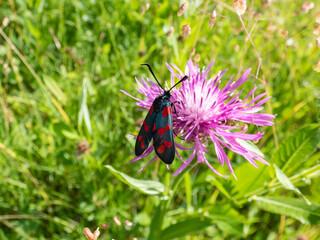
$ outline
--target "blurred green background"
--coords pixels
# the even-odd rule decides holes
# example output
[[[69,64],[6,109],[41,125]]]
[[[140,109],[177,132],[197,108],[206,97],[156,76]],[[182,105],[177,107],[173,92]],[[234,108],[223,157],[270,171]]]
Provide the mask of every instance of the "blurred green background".
[[[276,114],[275,127],[264,127],[265,136],[257,145],[271,165],[254,168],[243,158],[229,152],[238,181],[232,178],[223,179],[215,175],[205,166],[200,164],[175,179],[171,174],[182,164],[177,158],[168,171],[164,164],[153,164],[141,172],[137,172],[150,158],[134,163],[128,162],[133,158],[134,140],[129,138],[127,133],[137,133],[139,128],[136,122],[146,114],[136,110],[135,101],[120,92],[120,88],[139,98],[144,97],[137,93],[134,77],[151,77],[147,70],[140,67],[140,63],[149,63],[162,83],[171,77],[164,63],[174,63],[183,70],[188,59],[198,60],[194,54],[200,54],[199,67],[207,66],[212,59],[217,58],[211,74],[229,68],[222,80],[222,85],[241,68],[252,68],[253,75],[258,69],[258,58],[233,8],[233,1],[191,1],[181,17],[176,16],[182,1],[159,1],[37,0],[0,0],[0,18],[3,22],[0,40],[0,171],[0,239],[85,239],[82,233],[83,227],[100,228],[102,239],[320,239],[320,200],[319,103],[320,73],[313,70],[313,65],[320,60],[320,50],[313,32],[320,7],[319,2],[307,13],[302,10],[303,1],[248,1],[248,10],[243,16],[244,22],[262,59],[262,67],[258,79],[252,78],[245,85],[244,95],[257,85],[257,94],[267,90],[272,99],[265,106],[265,112]],[[207,158],[223,173],[228,173],[226,166],[219,168],[213,144]],[[213,29],[208,28],[209,15],[215,7],[218,15]],[[181,26],[190,24],[192,34],[186,39],[181,38]],[[122,222],[120,227],[112,220],[115,216]],[[124,223],[128,219],[133,225]]]

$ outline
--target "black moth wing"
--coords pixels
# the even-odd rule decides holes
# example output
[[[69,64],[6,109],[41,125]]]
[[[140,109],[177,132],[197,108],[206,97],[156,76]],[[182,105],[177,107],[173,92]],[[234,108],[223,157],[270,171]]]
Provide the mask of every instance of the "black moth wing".
[[[164,103],[163,107],[160,111],[156,113],[155,124],[155,130],[153,134],[153,144],[155,151],[158,156],[163,162],[167,164],[171,164],[173,162],[175,155],[175,149],[174,142],[172,124],[171,103],[169,100]]]
[[[135,154],[136,156],[140,156],[148,147],[153,135],[153,131],[155,130],[155,126],[156,112],[152,109],[154,109],[154,105],[153,103],[145,119],[137,137],[135,147]]]

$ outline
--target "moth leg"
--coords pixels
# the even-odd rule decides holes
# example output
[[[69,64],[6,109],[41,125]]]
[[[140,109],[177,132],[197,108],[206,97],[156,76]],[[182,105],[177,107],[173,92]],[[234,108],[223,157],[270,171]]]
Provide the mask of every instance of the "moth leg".
[[[171,103],[171,107],[175,108],[174,109],[174,113],[179,117],[179,116],[176,111],[175,103],[179,103],[180,105],[180,101],[176,101]]]
[[[179,103],[180,105],[180,101],[176,101],[171,103],[171,107],[174,109],[174,113],[179,117],[179,116],[176,111],[175,103]],[[175,131],[175,129],[173,129],[173,134],[174,132],[175,136],[182,140],[186,140],[182,138],[178,136],[178,135]]]

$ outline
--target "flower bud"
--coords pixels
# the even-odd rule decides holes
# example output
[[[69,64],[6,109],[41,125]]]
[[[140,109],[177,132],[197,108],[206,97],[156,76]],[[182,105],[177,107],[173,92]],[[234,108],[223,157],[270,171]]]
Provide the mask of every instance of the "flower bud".
[[[217,16],[215,8],[210,15],[209,20],[209,29],[211,29],[214,25],[216,21],[216,14]]]
[[[194,60],[195,62],[199,62],[200,60],[200,54],[198,53],[194,55]]]
[[[170,36],[174,31],[174,27],[172,25],[167,32],[166,35],[166,36]]]
[[[320,36],[320,25],[318,25],[314,27],[313,32],[315,35]]]
[[[320,37],[316,38],[316,44],[319,49],[320,47]]]
[[[191,55],[192,57],[195,53],[195,47],[193,47],[191,51]]]
[[[276,29],[276,28],[273,24],[269,23],[267,27],[267,31],[270,33],[275,31]]]
[[[109,224],[105,223],[102,223],[100,226],[102,227],[100,228],[107,229],[110,227]]]
[[[93,240],[94,236],[89,228],[84,228],[83,231],[84,234],[88,240]]]
[[[145,8],[145,10],[148,10],[150,8],[150,4],[151,3],[147,2]]]
[[[10,21],[9,18],[5,17],[2,21],[2,26],[5,27],[9,24]]]
[[[319,72],[320,72],[320,59],[318,62],[313,65],[313,67],[314,71]]]
[[[316,16],[316,23],[320,24],[320,12],[318,12]]]
[[[100,234],[99,227],[98,227],[93,234],[93,240],[97,240]]]
[[[234,6],[236,13],[240,16],[244,14],[246,10],[247,6],[246,8],[246,0],[234,0]]]
[[[183,25],[182,28],[182,34],[183,38],[187,38],[190,34],[191,33],[191,29],[189,25],[187,24],[185,25]]]
[[[183,14],[185,9],[186,9],[186,3],[185,3],[181,5],[177,13],[178,18],[179,17]]]
[[[117,218],[115,215],[113,219],[116,224],[116,225],[121,226],[121,223],[119,219],[118,220],[118,216]]]
[[[307,1],[305,2],[304,2],[301,8],[304,13],[308,13],[311,9],[313,9],[315,5],[313,4],[315,3]]]
[[[146,10],[145,6],[141,6],[141,15],[144,15],[146,11]]]
[[[80,158],[84,155],[90,153],[90,145],[88,141],[86,140],[84,140],[82,141],[77,144],[77,151],[76,155],[79,159]]]
[[[288,33],[288,31],[286,30],[279,30],[280,35],[284,37],[287,37]]]
[[[130,227],[134,225],[133,224],[131,221],[127,220],[125,220],[125,224]]]

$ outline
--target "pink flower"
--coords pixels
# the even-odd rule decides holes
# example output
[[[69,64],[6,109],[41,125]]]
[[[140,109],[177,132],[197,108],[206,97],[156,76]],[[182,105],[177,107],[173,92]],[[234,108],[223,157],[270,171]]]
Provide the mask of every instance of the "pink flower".
[[[185,162],[181,157],[177,150],[176,151],[178,157],[183,163],[179,169],[173,174],[175,176],[182,172],[192,161],[197,156],[197,163],[205,163],[212,171],[221,176],[225,177],[215,170],[206,158],[205,153],[209,151],[207,148],[208,142],[212,140],[218,160],[223,167],[225,162],[231,172],[235,176],[231,163],[225,152],[224,148],[232,151],[244,157],[253,165],[257,168],[256,160],[269,165],[264,159],[253,152],[243,147],[238,141],[255,141],[263,138],[264,132],[252,134],[245,133],[248,127],[247,124],[253,124],[259,126],[270,126],[274,124],[271,120],[275,118],[275,115],[263,113],[256,113],[264,108],[261,106],[271,98],[266,96],[267,92],[254,97],[254,93],[257,88],[252,89],[246,97],[242,99],[240,96],[243,90],[235,94],[236,89],[248,80],[250,69],[246,70],[240,78],[235,81],[233,77],[226,83],[224,87],[220,87],[220,80],[227,70],[218,73],[215,78],[209,78],[208,74],[213,65],[214,61],[212,61],[208,68],[201,71],[198,65],[194,66],[191,60],[189,60],[184,73],[172,64],[173,68],[167,64],[168,69],[171,73],[171,86],[174,86],[174,77],[181,79],[185,74],[189,77],[180,87],[172,89],[171,102],[179,101],[175,104],[176,112],[172,111],[173,117],[173,127],[176,133],[187,142],[195,144],[193,148],[188,149],[177,143],[176,148],[182,150],[193,150],[190,156]],[[159,94],[159,89],[158,85],[148,79],[149,85],[143,78],[140,83],[136,78],[139,87],[137,90],[147,98],[143,100],[134,97],[123,91],[123,92],[136,100],[138,106],[143,107],[150,108],[154,100]],[[131,161],[136,161],[149,155],[154,149],[151,143],[149,147],[140,157],[136,157]],[[232,123],[244,123],[243,126],[237,126]],[[147,165],[156,160],[156,155]]]

